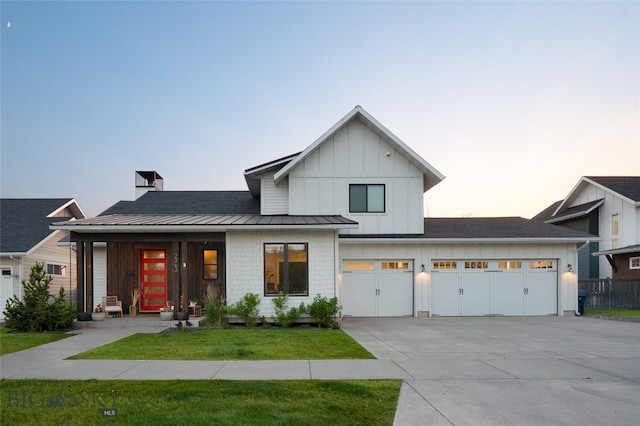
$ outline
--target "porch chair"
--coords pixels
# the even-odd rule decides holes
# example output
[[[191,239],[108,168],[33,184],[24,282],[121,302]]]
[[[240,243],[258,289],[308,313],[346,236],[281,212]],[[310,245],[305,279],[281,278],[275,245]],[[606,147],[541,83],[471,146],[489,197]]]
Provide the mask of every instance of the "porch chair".
[[[118,314],[119,317],[123,317],[122,302],[118,300],[117,296],[104,296],[102,304],[104,311],[107,317],[113,314]]]

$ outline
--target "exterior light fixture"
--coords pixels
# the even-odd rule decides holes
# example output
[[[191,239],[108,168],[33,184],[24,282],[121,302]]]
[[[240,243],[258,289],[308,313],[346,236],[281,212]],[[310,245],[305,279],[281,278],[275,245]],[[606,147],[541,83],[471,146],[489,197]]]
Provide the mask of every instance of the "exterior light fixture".
[[[571,264],[568,264],[567,267],[568,272],[573,272],[573,268]]]
[[[423,264],[421,264],[421,272],[425,273],[426,271],[425,265]]]

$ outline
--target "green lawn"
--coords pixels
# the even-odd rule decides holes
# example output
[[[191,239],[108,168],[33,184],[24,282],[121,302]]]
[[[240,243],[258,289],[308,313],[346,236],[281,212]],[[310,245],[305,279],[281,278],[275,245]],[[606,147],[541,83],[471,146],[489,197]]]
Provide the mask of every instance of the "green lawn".
[[[128,425],[155,424],[214,425],[392,425],[401,384],[400,380],[333,381],[126,381],[98,381],[2,380],[2,404],[0,423],[4,425],[100,425],[107,424]],[[101,410],[106,408],[118,410],[110,412],[115,418],[104,418]]]
[[[143,334],[136,334],[120,340],[71,357],[69,359],[185,360],[267,360],[316,359],[374,359],[372,355],[345,333],[340,330],[309,328],[263,329],[239,328],[237,329],[208,329],[186,332]]]
[[[33,347],[52,342],[73,336],[72,334],[54,332],[44,333],[29,333],[13,332],[5,327],[0,327],[0,356],[20,351]]]
[[[585,312],[587,314],[623,317],[640,317],[640,309],[586,309]]]

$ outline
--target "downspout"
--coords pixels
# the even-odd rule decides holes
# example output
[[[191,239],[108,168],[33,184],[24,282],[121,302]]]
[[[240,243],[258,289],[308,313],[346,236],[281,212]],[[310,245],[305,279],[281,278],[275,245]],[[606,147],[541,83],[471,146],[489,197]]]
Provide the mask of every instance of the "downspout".
[[[590,240],[586,240],[584,244],[577,248],[577,249],[574,256],[575,260],[574,264],[576,269],[575,275],[576,273],[576,308],[574,312],[577,317],[581,314],[578,311],[578,298],[579,292],[578,294],[579,288],[577,275],[578,273],[578,254],[580,250],[581,250],[590,244]]]

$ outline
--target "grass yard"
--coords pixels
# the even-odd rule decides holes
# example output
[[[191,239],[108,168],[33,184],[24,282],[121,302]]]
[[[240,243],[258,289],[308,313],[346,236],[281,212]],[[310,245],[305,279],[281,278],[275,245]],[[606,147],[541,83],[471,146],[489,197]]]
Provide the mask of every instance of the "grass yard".
[[[125,425],[155,424],[218,425],[392,425],[401,384],[400,380],[333,381],[120,381],[94,381],[2,380],[2,406],[0,423],[4,425],[100,425],[104,424]],[[103,418],[103,409],[111,409],[111,418]]]
[[[586,309],[584,313],[588,314],[619,317],[636,317],[640,318],[640,309]]]
[[[71,359],[109,359],[132,360],[282,360],[354,359],[375,359],[372,355],[345,333],[340,330],[309,328],[263,329],[240,328],[236,329],[208,329],[185,332],[159,333],[150,334],[140,333],[68,358]]]
[[[29,333],[13,332],[5,327],[0,327],[0,356],[20,351],[33,347],[52,342],[73,336],[72,334],[61,333],[57,332],[41,333]]]

